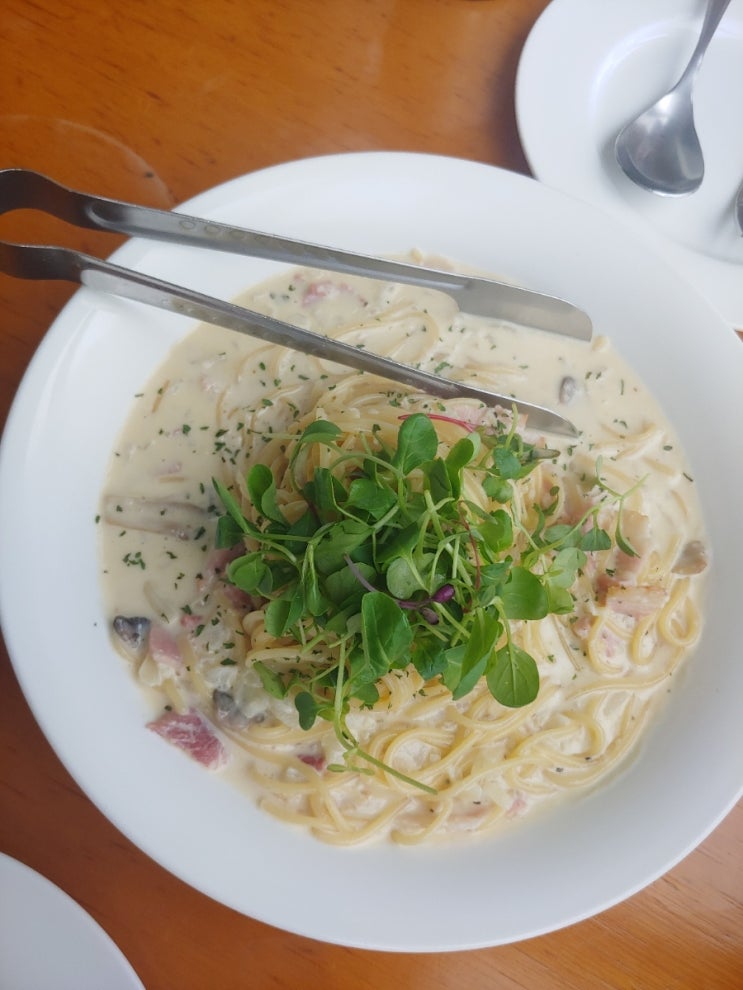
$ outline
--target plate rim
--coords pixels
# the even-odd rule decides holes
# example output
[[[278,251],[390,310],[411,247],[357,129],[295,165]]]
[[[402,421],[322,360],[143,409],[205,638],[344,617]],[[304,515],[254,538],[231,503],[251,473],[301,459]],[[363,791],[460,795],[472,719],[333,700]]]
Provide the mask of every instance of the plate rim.
[[[9,893],[14,900],[20,891],[27,902],[32,901],[35,913],[41,909],[55,915],[56,922],[63,914],[68,935],[74,928],[74,938],[87,942],[104,959],[108,971],[106,979],[110,981],[116,975],[116,986],[126,987],[132,990],[145,990],[135,970],[120,948],[101,924],[86,911],[78,901],[46,876],[23,861],[0,851],[0,875],[4,904]],[[28,963],[27,947],[22,935],[27,931],[25,926],[14,944],[22,947],[23,958],[13,963],[14,967],[22,962],[24,966]],[[55,979],[67,985],[68,973],[60,973],[55,961]],[[9,971],[9,959],[4,955],[1,966],[3,974],[7,976]],[[14,913],[13,918],[14,931],[18,934],[20,919]],[[43,932],[39,932],[39,941],[43,941]],[[8,938],[2,938],[3,943],[8,945]],[[76,972],[76,978],[80,979],[80,972]]]

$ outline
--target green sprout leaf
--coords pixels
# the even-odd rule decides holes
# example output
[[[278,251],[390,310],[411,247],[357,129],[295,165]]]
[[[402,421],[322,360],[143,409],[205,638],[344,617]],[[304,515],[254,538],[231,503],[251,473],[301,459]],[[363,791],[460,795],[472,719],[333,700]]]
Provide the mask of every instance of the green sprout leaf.
[[[315,697],[308,691],[300,691],[295,697],[295,704],[298,714],[300,727],[306,731],[312,728],[320,711],[320,707]]]
[[[532,620],[544,618],[548,613],[549,607],[547,595],[541,578],[526,568],[519,566],[513,566],[510,572],[509,580],[501,587],[500,596],[505,615],[509,619],[521,619]]]
[[[253,553],[238,558],[230,562],[227,569],[227,578],[239,588],[247,593],[264,595],[270,593],[273,587],[272,571],[260,553]]]
[[[378,591],[364,594],[361,606],[361,635],[364,653],[367,661],[379,677],[393,669],[407,665],[413,640],[413,633],[406,615],[390,596]]]
[[[511,426],[474,427],[454,419],[468,432],[441,457],[433,420],[449,418],[417,413],[403,418],[394,444],[382,442],[375,430],[351,449],[341,428],[321,419],[299,433],[284,436],[292,517],[285,516],[272,469],[264,463],[253,463],[245,478],[249,502],[244,508],[232,490],[214,479],[214,489],[224,509],[216,523],[216,544],[221,547],[243,546],[244,552],[228,564],[226,578],[243,591],[263,599],[265,630],[278,640],[291,635],[297,662],[291,666],[254,662],[264,690],[274,698],[292,697],[302,729],[310,729],[319,718],[329,720],[346,756],[333,768],[372,773],[375,766],[427,792],[432,790],[362,751],[345,721],[352,708],[376,705],[381,677],[414,668],[426,682],[439,680],[459,700],[483,682],[498,703],[513,708],[531,704],[539,690],[539,661],[512,640],[513,624],[574,612],[573,587],[590,554],[618,548],[628,554],[636,553],[622,533],[622,507],[628,494],[613,493],[600,479],[600,461],[596,463],[598,484],[619,506],[614,541],[596,522],[599,506],[589,507],[581,520],[568,523],[559,519],[557,489],[541,505],[527,506],[529,529],[524,522],[522,481],[546,458],[556,458],[558,452],[527,443]],[[313,469],[312,445],[323,446],[322,465]],[[471,500],[466,495],[479,487],[484,497]]]
[[[539,687],[539,675],[537,666],[533,657],[515,644],[510,643],[494,653],[492,662],[486,673],[486,678],[490,691],[496,699],[505,706],[513,708],[523,707],[536,699]]]
[[[261,661],[256,661],[253,666],[258,673],[264,690],[271,696],[278,699],[282,699],[286,696],[287,690],[285,683],[279,674],[266,665]]]
[[[413,470],[435,457],[438,447],[438,437],[431,421],[426,415],[419,413],[405,419],[399,431],[397,446],[392,462],[393,466],[399,469],[403,475],[407,475]]]
[[[348,497],[344,507],[348,509],[359,509],[368,514],[374,520],[382,518],[395,504],[397,500],[395,492],[390,488],[382,487],[371,479],[363,478],[356,478],[351,481],[348,491]]]

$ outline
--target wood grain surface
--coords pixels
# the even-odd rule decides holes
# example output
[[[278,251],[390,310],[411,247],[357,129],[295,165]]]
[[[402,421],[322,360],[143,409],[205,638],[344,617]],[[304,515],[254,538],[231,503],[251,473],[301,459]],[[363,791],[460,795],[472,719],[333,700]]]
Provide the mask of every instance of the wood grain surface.
[[[286,160],[350,150],[399,150],[454,155],[529,173],[514,119],[514,85],[520,50],[547,0],[127,0],[4,0],[0,14],[0,165],[32,167],[80,189],[168,208],[224,180]],[[318,943],[265,926],[217,904],[164,871],[125,839],[79,790],[42,735],[21,693],[4,647],[0,653],[0,850],[23,861],[63,888],[99,922],[124,952],[148,990],[259,988],[391,988],[539,990],[740,990],[743,986],[743,804],[734,809],[702,845],[665,876],[621,905],[567,929],[514,945],[454,954],[409,955],[368,952]],[[73,291],[67,285],[19,282],[0,275],[0,423],[4,422],[16,388],[44,332]],[[105,256],[121,242],[117,237],[73,230],[23,213],[0,220],[0,237],[41,237]]]

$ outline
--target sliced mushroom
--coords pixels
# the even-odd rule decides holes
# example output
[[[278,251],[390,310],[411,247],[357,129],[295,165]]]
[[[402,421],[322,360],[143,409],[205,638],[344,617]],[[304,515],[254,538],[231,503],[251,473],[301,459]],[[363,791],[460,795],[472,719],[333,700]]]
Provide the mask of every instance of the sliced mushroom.
[[[251,721],[238,705],[233,697],[229,692],[219,689],[215,689],[212,696],[217,721],[225,724],[231,728],[238,731],[245,728]]]
[[[577,380],[572,376],[565,376],[561,381],[559,389],[559,403],[567,405],[573,400],[580,390],[580,386]]]
[[[142,660],[147,650],[148,639],[151,623],[148,618],[139,616],[129,617],[118,615],[113,619],[113,629],[124,652],[132,659],[138,661]]]
[[[700,540],[692,540],[685,545],[679,555],[672,569],[673,573],[684,575],[691,575],[700,573],[705,570],[708,565],[708,554],[705,546]]]
[[[182,540],[196,539],[205,526],[208,517],[205,510],[191,503],[141,497],[109,495],[104,499],[103,514],[106,522],[128,529],[134,529],[172,536]]]

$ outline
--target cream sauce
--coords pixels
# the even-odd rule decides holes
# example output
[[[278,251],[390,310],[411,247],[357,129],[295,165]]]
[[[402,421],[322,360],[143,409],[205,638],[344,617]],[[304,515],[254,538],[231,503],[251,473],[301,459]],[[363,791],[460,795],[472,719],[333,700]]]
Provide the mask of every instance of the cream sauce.
[[[349,371],[336,365],[273,348],[214,326],[201,326],[178,345],[136,400],[113,455],[105,493],[101,534],[104,590],[110,615],[145,616],[162,625],[181,646],[167,640],[142,663],[135,660],[141,682],[156,688],[152,712],[174,684],[173,669],[182,663],[195,665],[208,653],[220,653],[224,662],[209,671],[208,691],[222,690],[239,699],[242,716],[262,718],[266,711],[291,723],[295,717],[290,703],[265,698],[254,675],[239,671],[239,650],[231,660],[236,625],[221,611],[209,618],[209,628],[199,628],[204,596],[214,588],[222,561],[214,552],[215,498],[209,479],[224,476],[244,461],[247,431],[284,431],[321,389],[331,393]],[[611,481],[625,490],[643,476],[641,502],[626,515],[631,537],[658,556],[678,558],[687,546],[691,572],[704,569],[704,530],[692,477],[677,438],[658,404],[604,337],[589,344],[462,314],[450,298],[438,292],[305,271],[284,275],[249,292],[240,303],[273,316],[411,362],[423,359],[425,369],[456,377],[459,368],[472,383],[556,409],[582,431],[578,442],[549,437],[549,445],[561,450],[557,471],[574,477],[593,471],[599,455]],[[589,686],[596,674],[555,640],[542,664],[542,692],[554,701],[534,719],[538,726],[559,715],[561,690],[584,676]],[[614,600],[613,623],[619,629],[638,624],[635,598],[644,599],[629,574],[630,602]],[[615,673],[632,672],[633,661],[613,644],[611,629],[603,633],[605,654],[599,661]],[[489,798],[517,813],[534,802],[528,793],[505,793],[505,784],[489,783]],[[620,734],[624,713],[607,702],[598,715],[609,737]],[[647,666],[662,672],[668,657],[651,636],[647,638]],[[411,771],[426,761],[425,752],[402,752],[401,759]],[[482,802],[482,788],[461,815],[463,820]],[[183,702],[182,687],[167,696],[176,707]],[[692,577],[691,597],[698,604],[701,583]],[[590,613],[579,604],[575,630]],[[393,403],[406,390],[389,385]],[[490,748],[491,759],[501,758],[503,746]],[[457,416],[457,404],[449,402],[446,414]],[[368,713],[356,716],[361,732]]]

